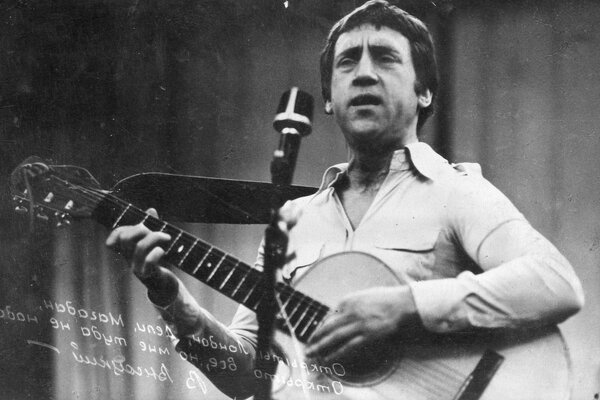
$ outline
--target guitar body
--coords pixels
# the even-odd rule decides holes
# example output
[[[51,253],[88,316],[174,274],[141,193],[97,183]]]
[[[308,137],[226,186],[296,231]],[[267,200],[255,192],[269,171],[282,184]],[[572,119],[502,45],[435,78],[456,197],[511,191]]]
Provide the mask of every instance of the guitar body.
[[[304,344],[327,316],[336,312],[335,308],[346,294],[370,288],[403,284],[390,269],[377,258],[361,252],[346,252],[324,258],[298,279],[294,288],[280,282],[275,285],[281,313],[289,316],[288,331],[294,332],[300,341],[280,332],[276,336],[276,356],[264,356],[277,361],[276,374],[269,375],[260,370],[254,371],[257,378],[273,380],[274,398],[280,400],[332,399],[349,400],[495,400],[566,400],[570,394],[570,375],[567,349],[556,327],[547,327],[529,331],[499,330],[465,334],[443,335],[424,334],[409,341],[395,338],[348,355],[330,365],[321,365],[318,360],[304,360]],[[54,218],[60,223],[67,223],[72,218],[93,218],[111,229],[124,225],[143,224],[150,229],[167,233],[171,238],[165,251],[164,260],[255,312],[263,300],[261,272],[207,243],[155,217],[101,189],[97,181],[86,170],[71,166],[50,166],[34,156],[26,161],[11,174],[11,190],[19,212]]]
[[[533,399],[564,400],[570,397],[570,375],[568,353],[564,342],[556,326],[534,331],[506,331],[475,335],[439,336],[408,343],[382,343],[379,349],[359,355],[353,360],[325,365],[303,358],[304,346],[286,334],[278,332],[275,338],[282,351],[277,373],[273,379],[274,398],[279,400],[298,399],[324,399],[379,400],[387,399],[434,400],[469,398],[461,396],[473,376],[471,375],[486,352],[490,350],[502,357],[501,363],[489,371],[492,381],[486,382],[480,399],[527,400]],[[402,285],[387,266],[376,258],[364,253],[350,252],[333,255],[320,261],[298,280],[295,288],[326,305],[335,313],[335,307],[346,294],[372,287]]]

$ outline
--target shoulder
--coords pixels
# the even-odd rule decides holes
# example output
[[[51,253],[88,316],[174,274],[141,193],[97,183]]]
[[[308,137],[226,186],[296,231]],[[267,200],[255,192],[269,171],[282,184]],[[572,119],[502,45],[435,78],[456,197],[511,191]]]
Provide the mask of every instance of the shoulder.
[[[499,219],[521,217],[512,203],[504,194],[482,175],[482,171],[480,165],[476,163],[450,163],[436,152],[427,144],[420,142],[407,146],[411,164],[418,173],[433,186],[440,190],[439,194],[443,196],[446,210],[451,218],[461,216],[467,217],[472,216],[479,218],[488,215],[498,215]]]
[[[450,163],[443,157],[436,152],[428,145],[422,142],[418,142],[407,146],[407,152],[412,166],[422,177],[435,183],[444,186],[454,187],[458,185],[466,187],[473,185],[485,184],[486,180],[483,178],[481,168],[479,164],[466,162],[458,163]]]

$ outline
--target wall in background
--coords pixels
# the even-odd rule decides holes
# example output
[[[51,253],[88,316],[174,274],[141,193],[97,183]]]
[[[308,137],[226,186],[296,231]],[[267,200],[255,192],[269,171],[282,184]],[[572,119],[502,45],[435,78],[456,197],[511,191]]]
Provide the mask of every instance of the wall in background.
[[[574,376],[574,399],[592,399],[599,389],[600,361],[600,281],[599,216],[600,180],[597,172],[600,167],[600,118],[598,111],[600,96],[600,30],[598,26],[599,4],[588,1],[578,2],[530,2],[525,5],[491,5],[465,7],[455,14],[453,51],[452,134],[453,159],[477,161],[482,164],[484,175],[508,195],[534,226],[552,241],[569,259],[583,282],[587,303],[582,311],[561,326],[572,356]]]
[[[269,181],[268,166],[278,139],[270,125],[280,94],[294,84],[315,95],[314,133],[302,141],[295,183],[317,186],[325,167],[345,159],[343,140],[332,119],[321,112],[317,56],[329,26],[353,1],[303,2],[302,7],[285,9],[282,4],[264,1],[246,5],[233,1],[124,1],[9,2],[0,14],[0,77],[0,185],[7,188],[9,172],[30,154],[87,167],[106,188],[134,173],[153,171]],[[598,258],[597,200],[600,188],[596,172],[598,77],[598,6],[592,2],[484,3],[444,6],[442,13],[428,16],[441,47],[440,58],[444,76],[451,78],[437,117],[426,125],[425,139],[450,156],[452,161],[480,161],[485,175],[514,201],[531,222],[566,254],[585,283],[587,308],[561,326],[572,352],[575,376],[574,399],[590,400],[598,390],[600,308]],[[78,222],[70,229],[58,231],[14,214],[7,191],[0,192],[0,275],[0,306],[38,320],[0,321],[1,337],[0,397],[12,399],[47,398],[147,399],[224,398],[175,353],[166,337],[156,334],[161,322],[146,300],[142,285],[131,277],[122,258],[104,249],[106,230],[88,222]],[[189,224],[184,228],[251,263],[264,228]],[[120,360],[159,372],[164,363],[175,384],[148,377],[138,377],[79,362],[81,356]],[[236,305],[182,275],[205,306],[227,321]],[[124,323],[102,323],[61,311],[67,301],[79,310],[110,314]],[[105,335],[99,341],[91,332],[92,326]]]

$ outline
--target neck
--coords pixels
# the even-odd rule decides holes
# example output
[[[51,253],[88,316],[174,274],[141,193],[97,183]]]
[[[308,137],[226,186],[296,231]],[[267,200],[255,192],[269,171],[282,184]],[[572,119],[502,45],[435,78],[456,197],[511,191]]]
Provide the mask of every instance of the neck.
[[[395,151],[403,148],[407,145],[418,141],[415,128],[406,133],[397,136],[395,141],[385,143],[381,141],[376,141],[360,142],[348,140],[347,143],[349,151],[348,156],[349,167],[348,168],[348,183],[351,188],[362,190],[377,190],[388,174],[391,162]]]
[[[349,155],[348,182],[351,187],[363,190],[374,189],[378,189],[388,174],[394,150],[380,154],[369,154],[353,151],[351,150]]]

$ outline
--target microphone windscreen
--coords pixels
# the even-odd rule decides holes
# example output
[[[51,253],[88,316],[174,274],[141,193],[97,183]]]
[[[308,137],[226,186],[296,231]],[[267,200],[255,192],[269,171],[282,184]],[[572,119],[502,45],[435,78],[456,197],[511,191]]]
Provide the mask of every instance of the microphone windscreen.
[[[286,128],[293,128],[297,130],[301,136],[307,135],[311,132],[314,103],[313,97],[309,94],[300,90],[295,86],[282,95],[278,106],[276,115],[273,124],[274,128],[279,132]]]

